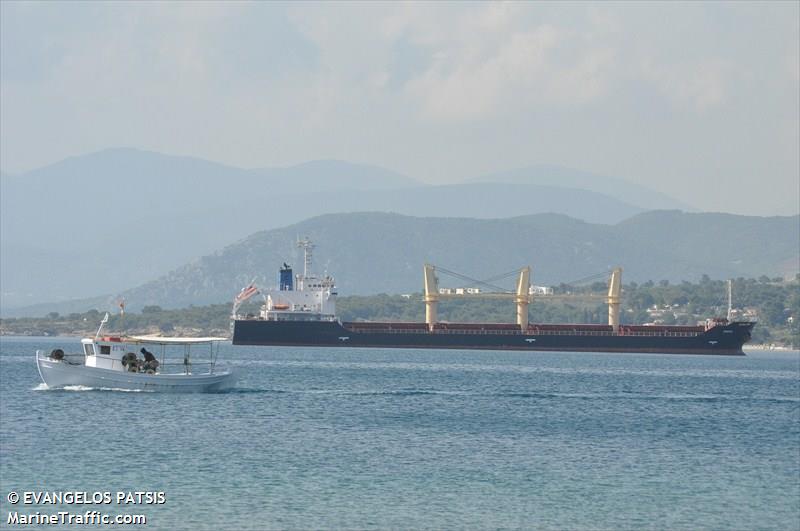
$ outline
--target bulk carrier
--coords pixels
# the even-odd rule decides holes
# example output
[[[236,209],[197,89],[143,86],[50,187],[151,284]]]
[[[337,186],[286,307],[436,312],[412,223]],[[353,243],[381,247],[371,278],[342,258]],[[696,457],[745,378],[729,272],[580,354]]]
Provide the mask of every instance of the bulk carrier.
[[[252,283],[235,296],[232,315],[234,345],[264,345],[340,347],[479,349],[548,351],[660,353],[743,355],[742,345],[750,339],[750,333],[755,323],[716,318],[697,326],[620,325],[621,268],[612,271],[607,295],[601,297],[608,305],[609,324],[537,324],[528,322],[528,308],[535,294],[530,284],[530,267],[520,269],[516,290],[512,292],[482,293],[476,289],[459,290],[439,289],[436,266],[424,265],[424,301],[426,308],[426,322],[341,322],[336,315],[335,305],[336,295],[334,279],[327,274],[320,276],[310,273],[313,244],[307,239],[298,242],[305,255],[303,274],[294,275],[291,267],[286,264],[280,269],[278,289],[261,290]],[[445,298],[480,297],[509,298],[516,304],[517,323],[507,324],[439,322],[437,318],[438,301]],[[258,315],[238,315],[238,309],[243,302],[259,293],[265,299]],[[554,298],[551,294],[540,298]]]

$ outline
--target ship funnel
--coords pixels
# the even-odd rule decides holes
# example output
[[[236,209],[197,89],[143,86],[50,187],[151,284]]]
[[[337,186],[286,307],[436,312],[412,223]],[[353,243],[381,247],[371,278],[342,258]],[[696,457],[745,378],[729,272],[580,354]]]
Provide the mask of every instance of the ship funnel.
[[[279,291],[293,291],[293,274],[292,267],[285,263],[279,272]]]

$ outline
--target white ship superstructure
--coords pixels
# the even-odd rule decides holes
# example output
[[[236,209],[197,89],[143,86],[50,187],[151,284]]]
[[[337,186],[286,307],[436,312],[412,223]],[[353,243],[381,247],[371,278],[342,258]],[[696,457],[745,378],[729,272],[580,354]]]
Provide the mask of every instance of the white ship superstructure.
[[[312,264],[313,243],[307,238],[298,241],[297,245],[304,250],[304,266],[302,274],[293,275],[293,270],[288,264],[284,264],[279,273],[279,284],[277,289],[258,289],[252,285],[244,289],[235,300],[233,312],[235,319],[239,305],[258,292],[264,297],[264,303],[261,307],[258,318],[262,320],[277,321],[336,321],[336,291],[334,278],[326,274],[319,276],[311,272]]]

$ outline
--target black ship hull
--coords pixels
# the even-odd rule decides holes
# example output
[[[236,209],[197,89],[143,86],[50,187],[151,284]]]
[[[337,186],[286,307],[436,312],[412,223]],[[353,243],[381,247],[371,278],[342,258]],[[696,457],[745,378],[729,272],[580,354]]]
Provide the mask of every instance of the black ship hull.
[[[234,323],[233,345],[401,348],[469,349],[505,350],[602,352],[663,353],[729,355],[743,355],[742,346],[750,337],[753,322],[738,322],[717,325],[705,331],[694,327],[623,327],[619,333],[589,325],[561,325],[540,329],[534,325],[524,334],[519,329],[501,328],[496,325],[471,325],[461,328],[428,330],[424,324],[392,323],[342,323],[334,321],[281,321],[236,319]]]

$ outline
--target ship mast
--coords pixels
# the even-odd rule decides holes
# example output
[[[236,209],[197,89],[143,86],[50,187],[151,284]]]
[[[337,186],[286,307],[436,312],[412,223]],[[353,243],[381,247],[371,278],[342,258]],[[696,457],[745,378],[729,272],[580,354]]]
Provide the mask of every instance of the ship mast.
[[[301,240],[298,239],[297,243],[297,247],[302,248],[304,252],[304,267],[303,276],[301,280],[301,284],[300,288],[301,290],[305,288],[304,283],[305,279],[309,274],[311,269],[313,252],[314,245],[308,237],[305,237]]]
[[[612,328],[615,333],[619,333],[620,317],[620,309],[621,305],[620,301],[621,295],[622,283],[621,279],[622,271],[622,267],[618,267],[613,269],[609,283],[607,302],[608,306],[608,323]]]
[[[732,281],[730,278],[728,281],[728,301],[727,316],[727,320],[730,324],[732,317]]]

